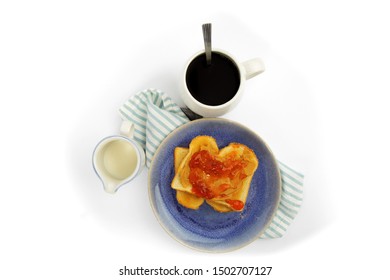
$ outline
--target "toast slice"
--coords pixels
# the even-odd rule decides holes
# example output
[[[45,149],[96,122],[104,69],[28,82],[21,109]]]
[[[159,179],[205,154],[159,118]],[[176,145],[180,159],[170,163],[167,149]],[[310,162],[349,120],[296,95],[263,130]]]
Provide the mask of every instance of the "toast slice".
[[[188,149],[187,148],[177,147],[174,152],[175,176],[171,184],[172,188],[177,189],[177,199],[180,204],[188,208],[197,209],[205,201],[218,212],[242,211],[245,205],[252,178],[258,164],[257,158],[253,151],[243,144],[232,143],[219,151],[215,139],[209,136],[198,136],[192,140]],[[205,165],[212,164],[222,164],[224,169],[229,168],[229,164],[234,167],[228,177],[220,177],[206,174],[206,182],[208,177],[213,177],[212,181],[209,185],[212,195],[203,197],[196,193],[193,188],[189,178],[190,170],[189,164],[193,155],[201,151],[206,151],[213,156],[211,161],[205,161]]]
[[[203,204],[204,200],[204,198],[200,197],[197,196],[188,192],[180,190],[177,190],[176,194],[176,198],[179,203],[180,204],[185,207],[188,208],[196,210],[197,209]],[[174,151],[174,161],[175,173],[176,175],[180,165],[180,164],[188,153],[188,149],[186,148],[176,147]]]

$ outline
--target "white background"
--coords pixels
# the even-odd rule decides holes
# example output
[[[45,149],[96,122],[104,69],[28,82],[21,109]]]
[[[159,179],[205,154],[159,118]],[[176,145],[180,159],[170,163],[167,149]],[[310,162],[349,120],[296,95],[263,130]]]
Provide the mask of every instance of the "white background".
[[[117,273],[122,266],[201,268],[210,270],[215,266],[273,266],[270,279],[326,279],[344,277],[382,279],[390,277],[385,254],[389,251],[389,166],[390,72],[389,9],[385,1],[75,1],[0,1],[0,120],[1,124],[0,279],[127,279]],[[128,97],[145,88],[152,87],[162,89],[181,105],[178,83],[185,60],[203,47],[201,23],[213,22],[213,46],[225,49],[242,61],[258,56],[263,58],[267,69],[263,74],[249,81],[242,101],[235,110],[224,116],[242,123],[254,130],[268,143],[278,159],[305,174],[305,201],[298,216],[283,239],[257,241],[238,251],[222,254],[201,253],[182,246],[165,233],[156,220],[149,205],[145,172],[113,196],[105,193],[91,166],[91,152],[101,138],[118,132],[120,121],[117,109]],[[232,276],[231,279],[257,279],[253,276]],[[203,276],[199,279],[219,278]]]

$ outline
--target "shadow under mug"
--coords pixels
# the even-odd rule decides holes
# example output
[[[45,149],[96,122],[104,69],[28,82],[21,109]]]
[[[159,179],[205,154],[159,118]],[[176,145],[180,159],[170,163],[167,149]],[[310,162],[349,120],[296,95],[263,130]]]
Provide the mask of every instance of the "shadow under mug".
[[[200,66],[194,71],[198,71],[193,74],[195,81],[190,82],[192,78],[187,77],[192,73],[193,64],[203,56],[205,57],[204,51],[199,51],[191,57],[187,63],[181,80],[182,86],[182,90],[180,91],[181,97],[186,106],[194,112],[204,117],[215,117],[220,116],[228,112],[237,105],[243,94],[246,80],[247,80],[263,72],[265,69],[263,61],[259,58],[254,58],[241,63],[236,60],[232,55],[225,51],[220,49],[213,49],[211,62],[211,66],[207,67],[206,62],[204,62],[204,67]],[[232,71],[238,74],[225,75],[224,65],[219,70],[218,77],[220,85],[215,85],[213,90],[209,90],[209,92],[200,92],[204,95],[223,95],[227,91],[233,90],[232,97],[220,104],[212,105],[208,104],[197,97],[198,92],[193,89],[202,83],[213,83],[213,75],[206,72],[213,69],[213,56],[217,58],[221,57],[222,64],[224,63],[228,65],[226,69],[231,68],[225,72]],[[233,89],[227,87],[232,78],[231,75],[236,75],[237,83],[237,87]],[[203,77],[210,80],[207,81],[202,81]],[[192,82],[195,86],[190,86]],[[225,58],[226,62],[222,62]],[[203,76],[203,72],[207,75]]]
[[[145,153],[141,146],[132,137],[134,128],[133,124],[127,121],[123,121],[120,130],[120,135],[115,135],[106,137],[97,144],[93,152],[92,162],[95,172],[101,181],[106,192],[113,194],[122,186],[132,180],[141,173],[145,164]]]

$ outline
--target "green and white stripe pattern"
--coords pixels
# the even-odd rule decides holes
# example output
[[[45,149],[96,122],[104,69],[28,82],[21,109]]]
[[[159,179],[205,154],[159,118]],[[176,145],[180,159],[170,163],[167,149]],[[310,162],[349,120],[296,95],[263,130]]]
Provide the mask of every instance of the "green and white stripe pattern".
[[[295,171],[286,165],[279,161],[278,160],[279,172],[280,170],[282,184],[281,199],[275,215],[273,219],[268,227],[261,236],[260,239],[277,238],[282,237],[286,232],[288,227],[291,223],[297,214],[301,206],[303,198],[303,182],[304,176],[301,174]]]
[[[133,138],[145,149],[146,157],[146,166],[150,167],[152,158],[162,140],[172,131],[176,128],[190,121],[181,110],[179,106],[174,103],[171,98],[161,91],[153,89],[149,89],[140,92],[132,97],[123,104],[119,110],[121,116],[123,120],[128,120],[134,124],[134,134]]]
[[[138,93],[133,96],[122,105],[119,110],[122,119],[130,121],[134,124],[134,134],[133,138],[140,143],[145,150],[146,156],[146,166],[150,167],[152,158],[158,147],[165,137],[172,131],[178,127],[190,121],[181,110],[179,106],[174,103],[171,98],[161,91],[154,89],[148,89]],[[303,197],[303,175],[295,171],[283,163],[278,162],[282,180],[282,190],[280,203],[273,219],[269,226],[260,237],[261,239],[276,238],[282,237],[297,214],[301,205]]]

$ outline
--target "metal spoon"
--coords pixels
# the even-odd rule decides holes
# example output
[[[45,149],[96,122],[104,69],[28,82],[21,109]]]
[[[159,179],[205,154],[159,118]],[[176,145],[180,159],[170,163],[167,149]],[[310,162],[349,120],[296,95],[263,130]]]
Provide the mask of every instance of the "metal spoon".
[[[211,65],[211,56],[212,52],[211,45],[211,23],[207,23],[202,25],[203,35],[204,40],[205,50],[207,65]]]

